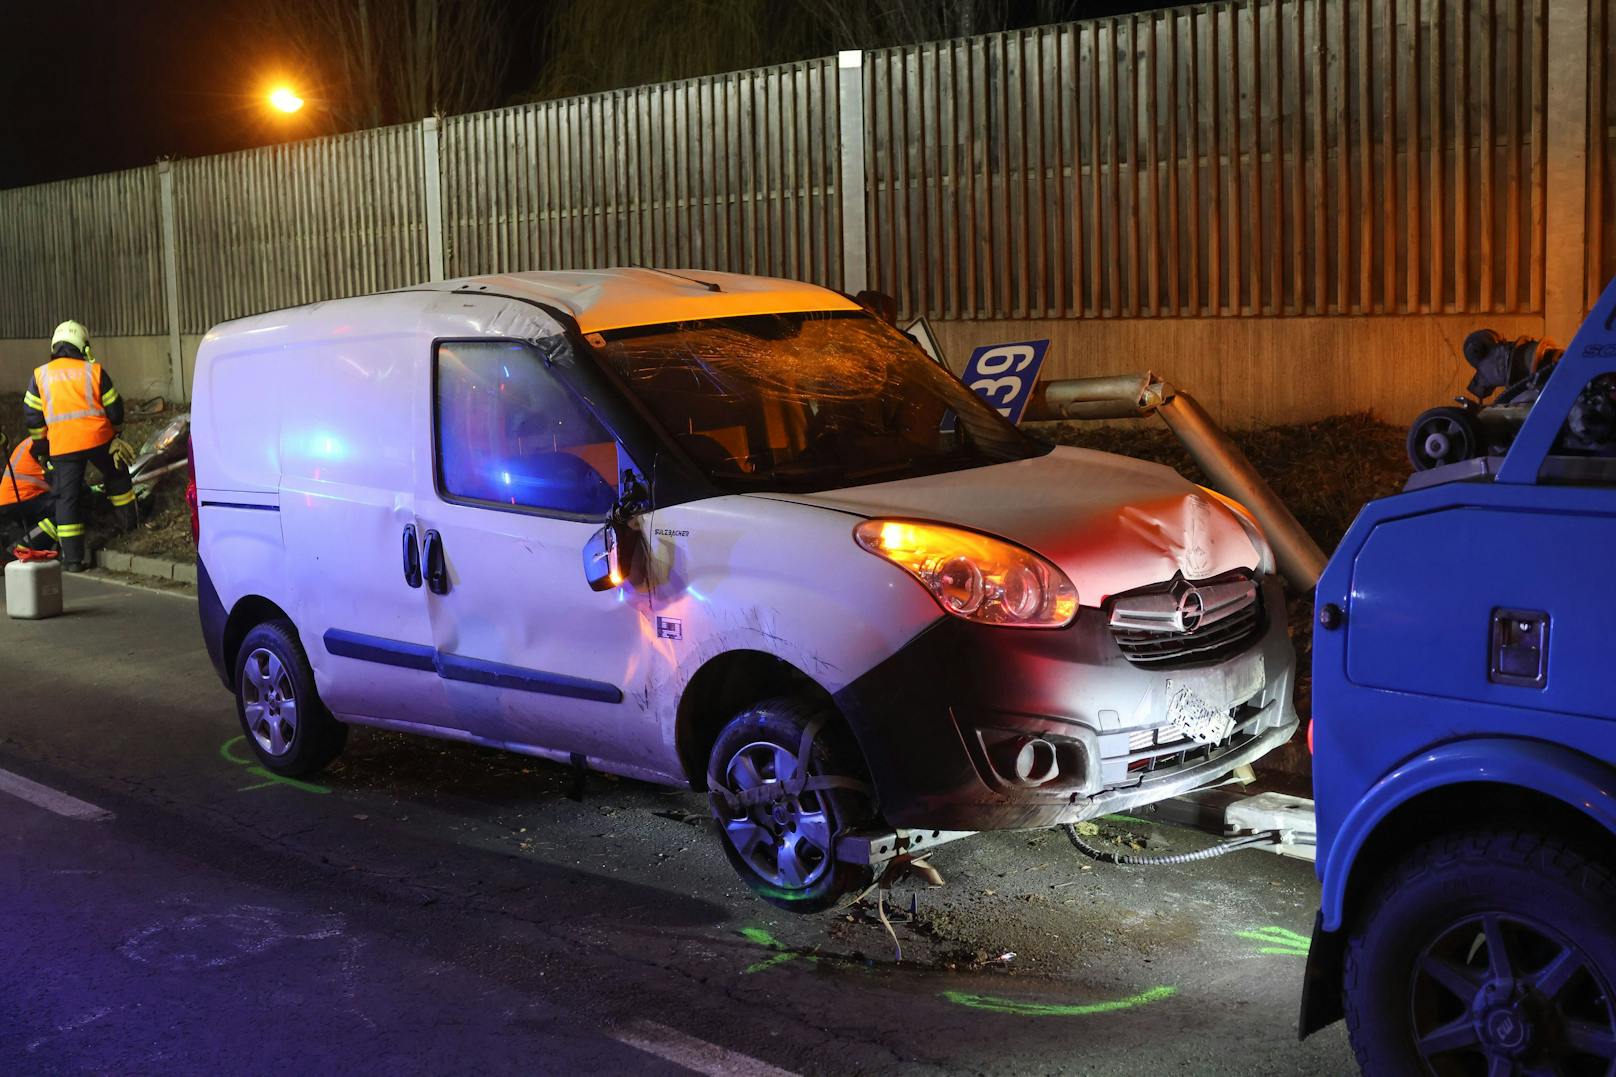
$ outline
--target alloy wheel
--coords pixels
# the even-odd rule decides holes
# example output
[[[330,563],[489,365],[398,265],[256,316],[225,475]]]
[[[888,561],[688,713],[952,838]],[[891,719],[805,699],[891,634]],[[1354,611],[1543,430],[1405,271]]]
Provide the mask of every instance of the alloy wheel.
[[[796,776],[797,761],[791,750],[767,741],[758,741],[743,746],[731,756],[724,773],[724,783],[733,794],[771,785],[779,786],[778,794],[757,804],[739,809],[740,815],[722,820],[727,837],[743,860],[765,881],[782,889],[799,890],[814,884],[829,868],[833,861],[834,821],[826,801],[813,791],[792,794],[784,787]]]
[[[257,648],[247,656],[242,668],[241,691],[247,728],[263,751],[272,757],[284,756],[290,749],[298,727],[298,705],[295,686],[288,671],[278,656],[268,648]]]
[[[1616,1002],[1605,974],[1582,949],[1547,926],[1515,914],[1488,913],[1466,917],[1421,951],[1411,976],[1410,1013],[1415,1045],[1429,1072],[1439,1075],[1562,1075],[1568,1077],[1616,1075]]]

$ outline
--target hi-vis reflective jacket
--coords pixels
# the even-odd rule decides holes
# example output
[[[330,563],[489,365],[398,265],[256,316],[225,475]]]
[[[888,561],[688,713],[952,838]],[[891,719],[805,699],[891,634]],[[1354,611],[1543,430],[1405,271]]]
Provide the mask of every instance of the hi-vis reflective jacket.
[[[74,358],[54,358],[36,370],[24,399],[24,418],[31,438],[48,440],[51,456],[58,456],[95,448],[110,443],[123,424],[123,405],[109,375],[97,362]]]
[[[23,440],[11,454],[8,466],[0,470],[0,507],[26,501],[49,493],[50,487],[42,468],[32,454],[34,443],[32,437]]]

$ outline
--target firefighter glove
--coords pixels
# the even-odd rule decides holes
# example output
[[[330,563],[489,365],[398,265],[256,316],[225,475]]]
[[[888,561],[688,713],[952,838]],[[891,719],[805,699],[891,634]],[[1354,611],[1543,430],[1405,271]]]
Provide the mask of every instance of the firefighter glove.
[[[133,447],[121,437],[113,438],[108,448],[110,454],[115,462],[126,471],[130,469],[136,458],[136,453]]]

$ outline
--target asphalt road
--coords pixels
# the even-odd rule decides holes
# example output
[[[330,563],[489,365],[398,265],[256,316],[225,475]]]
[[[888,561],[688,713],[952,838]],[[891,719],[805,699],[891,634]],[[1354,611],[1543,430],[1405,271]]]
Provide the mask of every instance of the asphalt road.
[[[946,888],[899,890],[897,904],[914,919],[893,924],[903,959],[873,912],[800,919],[755,901],[733,877],[694,794],[590,776],[580,793],[568,769],[520,756],[357,729],[342,760],[310,784],[284,783],[252,768],[232,707],[203,653],[192,599],[81,577],[68,581],[69,614],[46,622],[0,621],[0,1073],[494,1073],[509,1072],[1286,1074],[1353,1072],[1340,1026],[1299,1045],[1293,1031],[1304,951],[1317,891],[1309,865],[1253,851],[1188,866],[1146,869],[1085,864],[1054,833],[985,834],[935,854]],[[1206,840],[1191,832],[1147,822],[1110,821],[1097,839],[1181,852]],[[15,794],[15,775],[112,814],[109,819],[63,816]]]

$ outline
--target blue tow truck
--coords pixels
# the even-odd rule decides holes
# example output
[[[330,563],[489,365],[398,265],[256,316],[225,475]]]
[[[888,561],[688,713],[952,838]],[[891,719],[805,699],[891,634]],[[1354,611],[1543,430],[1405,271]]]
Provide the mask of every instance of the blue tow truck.
[[[1409,439],[1416,470],[1403,493],[1366,505],[1331,559],[1316,589],[1312,747],[1322,899],[1307,968],[1300,1027],[1303,1036],[1344,1017],[1359,1064],[1367,1074],[1595,1074],[1616,1077],[1616,570],[1616,291],[1612,283],[1562,355],[1537,349],[1538,342],[1467,341],[1466,356],[1478,368],[1477,399],[1421,417]],[[1495,388],[1505,389],[1492,407],[1480,402]]]

